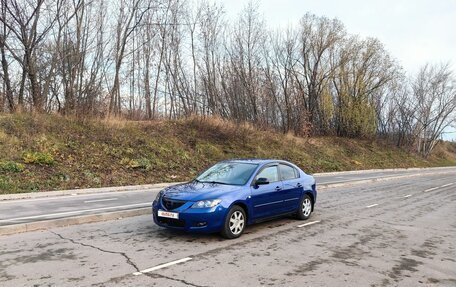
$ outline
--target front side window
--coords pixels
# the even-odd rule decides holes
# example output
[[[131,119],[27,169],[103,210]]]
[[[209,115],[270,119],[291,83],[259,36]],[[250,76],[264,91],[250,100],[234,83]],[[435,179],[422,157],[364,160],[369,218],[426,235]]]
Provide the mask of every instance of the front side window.
[[[232,185],[242,185],[246,184],[249,179],[258,166],[257,164],[229,162],[222,162],[216,164],[204,172],[196,178],[197,181],[205,183],[216,183]]]
[[[277,166],[272,166],[264,168],[256,177],[256,180],[260,178],[266,178],[268,182],[274,182],[279,181],[278,171]]]
[[[296,169],[288,165],[280,164],[281,178],[281,180],[287,180],[294,179],[299,177],[299,175]]]

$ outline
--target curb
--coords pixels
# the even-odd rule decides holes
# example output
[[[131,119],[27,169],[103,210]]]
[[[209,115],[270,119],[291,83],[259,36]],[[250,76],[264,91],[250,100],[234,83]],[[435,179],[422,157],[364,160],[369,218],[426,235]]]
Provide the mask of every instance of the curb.
[[[94,188],[80,189],[60,190],[54,191],[36,192],[26,193],[8,194],[0,195],[0,201],[7,200],[31,199],[48,197],[65,196],[69,196],[91,194],[97,194],[115,192],[121,192],[141,190],[148,190],[161,189],[171,185],[182,183],[183,182],[175,182],[171,183],[161,183],[157,184],[137,185],[128,186],[112,187]]]
[[[145,208],[135,209],[130,210],[118,211],[96,214],[85,215],[73,217],[34,222],[10,225],[4,226],[0,226],[0,236],[5,235],[9,235],[26,232],[53,228],[60,227],[64,227],[81,224],[98,222],[121,219],[123,218],[143,215],[150,214],[151,212],[149,207]]]

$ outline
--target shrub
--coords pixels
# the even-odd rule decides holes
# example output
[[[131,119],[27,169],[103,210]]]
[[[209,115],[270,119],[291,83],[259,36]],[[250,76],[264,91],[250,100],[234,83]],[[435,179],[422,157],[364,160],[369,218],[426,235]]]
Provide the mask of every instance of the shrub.
[[[132,169],[139,169],[148,170],[150,169],[152,165],[149,159],[145,158],[135,159],[123,158],[120,163],[122,165],[127,168]]]
[[[33,164],[46,165],[53,165],[55,162],[53,157],[51,154],[43,152],[27,152],[23,154],[23,159],[25,163]]]
[[[101,180],[96,174],[91,172],[92,171],[87,170],[85,172],[84,170],[84,175],[86,178],[87,179],[91,182],[96,184],[99,185],[101,184]]]
[[[220,148],[213,144],[209,143],[197,143],[195,148],[198,153],[202,155],[205,155],[211,158],[216,158],[216,159],[224,157],[223,156],[223,152]]]
[[[0,171],[9,172],[22,172],[24,169],[24,165],[13,161],[0,161]]]
[[[13,186],[9,177],[0,176],[0,190],[7,191],[11,192],[13,188]]]

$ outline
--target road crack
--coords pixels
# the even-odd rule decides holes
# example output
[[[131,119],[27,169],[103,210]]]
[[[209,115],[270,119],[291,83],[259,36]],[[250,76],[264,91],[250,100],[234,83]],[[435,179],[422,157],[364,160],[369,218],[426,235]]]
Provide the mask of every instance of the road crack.
[[[105,253],[116,254],[123,256],[126,260],[127,264],[128,264],[134,268],[136,272],[140,272],[140,270],[137,266],[125,252],[107,250],[93,245],[80,242],[77,241],[71,238],[65,237],[62,235],[56,232],[49,230],[47,230],[51,233],[57,236],[61,239],[64,240],[69,241],[74,244],[79,245],[86,247],[92,248]]]
[[[204,285],[197,285],[189,282],[183,279],[180,279],[167,276],[161,274],[153,273],[143,273],[143,275],[145,275],[151,278],[155,279],[159,278],[166,279],[182,283],[186,285],[186,286],[201,287],[208,287]]]
[[[140,272],[140,269],[138,267],[125,252],[107,250],[90,244],[89,244],[77,241],[71,238],[65,237],[62,235],[56,232],[49,230],[47,230],[51,233],[55,235],[61,239],[64,240],[68,241],[74,244],[79,245],[86,247],[92,248],[105,253],[116,254],[123,256],[126,260],[127,264],[128,264],[134,268],[136,272]],[[166,276],[161,274],[153,273],[141,273],[146,276],[155,279],[159,278],[166,279],[182,283],[188,286],[199,287],[205,287],[207,286],[201,285],[197,285],[189,282],[183,279],[180,279]]]

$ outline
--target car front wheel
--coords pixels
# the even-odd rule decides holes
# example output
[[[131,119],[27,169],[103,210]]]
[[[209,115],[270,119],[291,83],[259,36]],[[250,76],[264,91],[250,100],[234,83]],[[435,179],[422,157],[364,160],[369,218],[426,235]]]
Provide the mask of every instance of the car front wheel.
[[[310,216],[312,212],[312,201],[309,195],[305,194],[301,200],[297,215],[299,219],[303,220],[307,220]]]
[[[225,220],[224,227],[221,233],[226,238],[231,239],[238,238],[243,232],[245,228],[246,224],[246,217],[244,209],[239,206],[235,205],[230,210]]]

